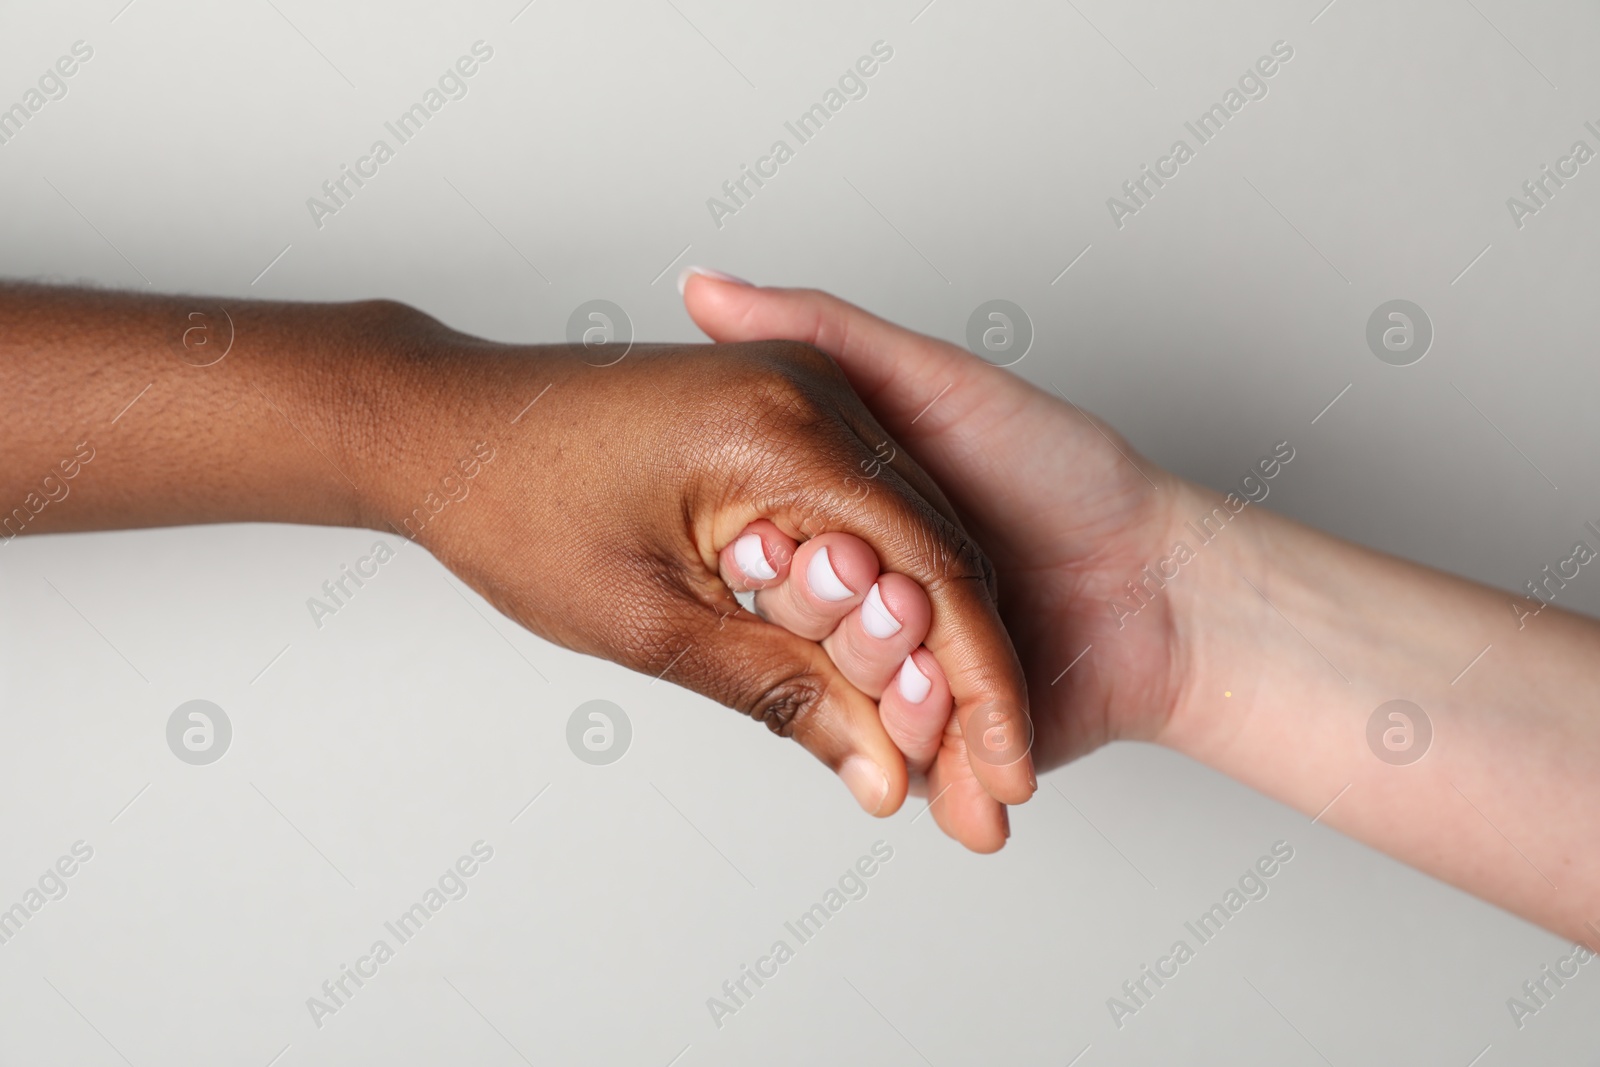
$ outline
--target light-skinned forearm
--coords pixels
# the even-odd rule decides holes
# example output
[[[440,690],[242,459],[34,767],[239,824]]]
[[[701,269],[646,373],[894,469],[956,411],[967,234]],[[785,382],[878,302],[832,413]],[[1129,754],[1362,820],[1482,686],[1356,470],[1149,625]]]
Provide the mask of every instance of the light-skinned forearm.
[[[1408,864],[1574,939],[1600,946],[1600,868],[1593,842],[1600,839],[1600,623],[1551,607],[1520,621],[1508,594],[1354,545],[1256,508],[1199,553],[1197,581],[1172,589],[1179,602],[1188,685],[1161,741]],[[1376,708],[1395,698],[1412,702],[1426,713],[1434,735],[1422,759],[1402,766],[1378,758],[1368,740],[1368,723]],[[1204,513],[1208,494],[1195,494],[1188,513]]]

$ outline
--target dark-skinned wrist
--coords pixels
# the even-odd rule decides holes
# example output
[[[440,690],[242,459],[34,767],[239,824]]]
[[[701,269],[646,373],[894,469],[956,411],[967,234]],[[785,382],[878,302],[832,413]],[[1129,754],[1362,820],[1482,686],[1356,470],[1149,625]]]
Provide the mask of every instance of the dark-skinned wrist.
[[[485,412],[496,369],[516,349],[455,332],[419,310],[387,300],[344,305],[343,337],[329,338],[314,371],[319,381],[319,410],[338,452],[333,465],[349,494],[353,524],[429,543],[422,533],[427,524],[413,516],[419,507],[429,514],[429,492],[451,493],[451,486],[440,487],[440,480],[461,471],[452,458],[473,457],[472,444],[485,440],[491,429]]]

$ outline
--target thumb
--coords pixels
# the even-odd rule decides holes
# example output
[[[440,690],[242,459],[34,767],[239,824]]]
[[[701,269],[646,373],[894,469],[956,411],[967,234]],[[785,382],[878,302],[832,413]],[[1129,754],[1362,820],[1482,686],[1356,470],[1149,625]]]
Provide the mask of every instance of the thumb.
[[[889,431],[909,445],[919,437],[929,435],[987,404],[1017,404],[1039,392],[1024,380],[947,342],[899,327],[839,298],[817,290],[758,287],[692,266],[684,272],[682,287],[685,306],[694,322],[713,340],[720,343],[783,339],[805,342],[827,353],[839,364],[857,393]]]
[[[908,778],[903,757],[883,726],[875,703],[847,681],[819,643],[803,639],[731,603],[731,611],[721,612],[698,605],[687,628],[687,646],[662,672],[666,680],[694,689],[767,725],[773,732],[797,741],[839,776],[865,811],[882,817],[897,811],[907,794]]]

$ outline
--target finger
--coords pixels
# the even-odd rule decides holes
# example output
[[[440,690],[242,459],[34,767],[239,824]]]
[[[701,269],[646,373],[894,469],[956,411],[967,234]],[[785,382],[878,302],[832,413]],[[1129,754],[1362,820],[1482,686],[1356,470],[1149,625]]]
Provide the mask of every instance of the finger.
[[[879,573],[877,554],[859,538],[844,533],[832,532],[822,534],[801,544],[795,552],[788,580],[757,592],[756,609],[762,617],[795,634],[813,641],[820,641],[834,631],[842,620],[864,601]]]
[[[753,591],[777,586],[786,580],[798,544],[768,520],[757,520],[746,527],[739,537],[725,547],[719,555],[720,572],[724,582],[735,592]]]
[[[992,852],[1002,848],[1009,835],[1009,820],[1006,807],[994,798],[976,777],[959,720],[953,715],[947,722],[939,750],[926,776],[932,812],[936,821],[948,835],[977,852]]]
[[[847,679],[869,696],[877,698],[883,695],[911,651],[920,645],[927,634],[931,619],[931,608],[927,596],[915,582],[902,574],[881,574],[858,607],[843,619],[835,630],[823,640],[823,646]]]
[[[908,576],[924,590],[931,604],[931,622],[924,644],[937,659],[951,688],[955,716],[967,741],[974,776],[1001,803],[1024,803],[1037,788],[1030,753],[1033,738],[1025,682],[1011,642],[1000,620],[993,594],[993,567],[975,543],[946,513],[915,491],[900,474],[898,464],[883,467],[873,484],[879,489],[869,497],[842,503],[845,528],[876,547],[884,568]]]
[[[976,852],[992,853],[1003,847],[1009,835],[1009,820],[1005,806],[993,798],[971,772],[970,765],[947,748],[942,749],[928,775],[930,810],[945,833]]]
[[[671,636],[652,642],[661,650],[638,668],[695,690],[753,717],[780,735],[793,738],[841,777],[863,809],[874,815],[889,815],[899,808],[906,794],[907,776],[903,759],[882,725],[875,702],[848,683],[818,644],[743,612],[717,612],[697,603],[681,605],[677,611],[693,611],[689,619],[671,628]]]
[[[886,731],[905,757],[909,772],[914,775],[927,774],[942,746],[952,706],[949,686],[934,656],[926,648],[918,648],[903,660],[879,701],[879,712]]]

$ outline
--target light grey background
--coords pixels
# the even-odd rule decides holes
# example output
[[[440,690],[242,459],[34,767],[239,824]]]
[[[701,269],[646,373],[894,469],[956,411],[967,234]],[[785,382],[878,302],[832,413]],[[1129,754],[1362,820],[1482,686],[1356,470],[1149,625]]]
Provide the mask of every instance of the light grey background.
[[[0,8],[0,106],[9,106],[77,39],[95,56],[0,154],[0,273],[132,288],[318,300],[387,296],[498,340],[556,341],[579,302],[616,300],[646,339],[696,339],[672,284],[682,264],[708,264],[763,282],[823,286],[920,330],[959,340],[975,305],[1002,296],[1029,311],[1038,339],[1017,373],[1059,385],[1179,474],[1222,486],[1283,438],[1298,450],[1267,505],[1367,544],[1516,590],[1600,517],[1594,309],[1600,162],[1592,163],[1519,231],[1504,202],[1600,119],[1595,5],[1504,0],[992,3],[754,5],[694,0],[348,4],[102,0]],[[1001,855],[975,858],[943,838],[918,802],[876,824],[807,755],[708,701],[529,637],[410,544],[319,631],[304,602],[375,541],[369,532],[249,526],[31,538],[1,549],[0,908],[81,838],[95,855],[0,953],[0,1061],[11,1063],[923,1063],[1570,1064],[1593,1054],[1600,976],[1588,967],[1519,1032],[1504,1004],[1563,944],[1162,750],[1120,745],[1047,776]],[[495,49],[462,100],[452,102],[320,231],[304,204],[479,38]],[[1254,902],[1119,1031],[1105,1003],[1280,838],[1296,856]],[[737,216],[716,228],[704,203],[880,39],[895,57]],[[1115,227],[1105,202],[1280,39],[1295,57],[1138,215]],[[337,1014],[315,1027],[305,1002],[480,838],[495,858]],[[720,1030],[705,1004],[879,838],[895,858]],[[1394,297],[1420,303],[1437,330],[1425,360],[1396,369],[1366,350],[1367,315]],[[632,718],[633,748],[609,767],[583,764],[565,746],[567,715],[589,699],[614,700]],[[168,714],[197,697],[227,709],[233,748],[209,767],[180,763],[164,743]],[[1600,609],[1600,585],[1585,574],[1561,602]]]

